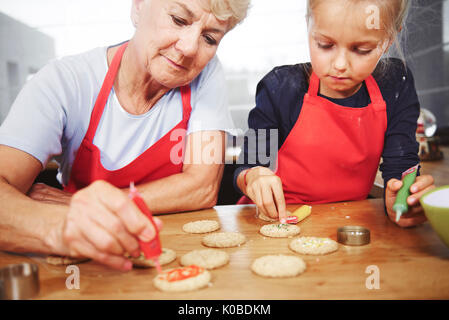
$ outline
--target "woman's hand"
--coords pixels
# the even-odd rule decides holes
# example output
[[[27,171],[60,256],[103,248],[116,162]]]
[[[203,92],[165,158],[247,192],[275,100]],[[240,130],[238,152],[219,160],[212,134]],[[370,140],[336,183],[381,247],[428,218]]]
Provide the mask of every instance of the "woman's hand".
[[[96,181],[89,186],[75,193],[71,200],[69,210],[62,224],[56,233],[59,239],[54,240],[56,247],[62,243],[64,249],[57,250],[73,257],[87,257],[113,268],[125,271],[132,269],[132,263],[124,257],[125,252],[134,257],[140,256],[139,239],[146,242],[150,241],[155,237],[156,233],[149,219],[143,214],[129,197],[121,190],[104,181]],[[163,224],[159,219],[154,218],[159,230]]]
[[[435,188],[433,176],[428,175],[422,175],[417,177],[415,181],[410,188],[410,195],[407,199],[409,209],[407,213],[403,213],[399,221],[396,222],[396,212],[394,212],[393,207],[398,192],[402,185],[402,181],[397,179],[391,179],[388,181],[385,195],[385,200],[387,211],[389,218],[400,226],[403,227],[412,227],[423,223],[427,220],[419,201],[420,197],[430,190]]]
[[[246,174],[246,190],[242,190],[256,205],[263,214],[274,219],[278,219],[284,223],[287,216],[285,200],[281,180],[273,171],[265,167],[255,167],[247,170],[249,170]],[[245,171],[240,172],[240,174],[244,180]]]
[[[27,195],[34,200],[43,202],[48,203],[65,205],[69,205],[72,197],[71,193],[49,186],[43,183],[37,183],[32,186]]]

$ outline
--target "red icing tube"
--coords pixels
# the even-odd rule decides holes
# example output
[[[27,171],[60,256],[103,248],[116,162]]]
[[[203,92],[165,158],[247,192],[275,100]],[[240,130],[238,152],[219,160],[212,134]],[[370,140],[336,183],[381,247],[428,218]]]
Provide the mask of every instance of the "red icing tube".
[[[130,187],[130,191],[129,195],[132,200],[137,206],[140,210],[140,211],[146,215],[152,224],[155,230],[156,234],[154,238],[150,241],[146,242],[139,240],[140,247],[144,254],[146,259],[150,259],[154,261],[156,266],[159,273],[161,272],[161,268],[158,259],[162,252],[161,247],[158,228],[155,223],[151,212],[138,192],[132,181]]]

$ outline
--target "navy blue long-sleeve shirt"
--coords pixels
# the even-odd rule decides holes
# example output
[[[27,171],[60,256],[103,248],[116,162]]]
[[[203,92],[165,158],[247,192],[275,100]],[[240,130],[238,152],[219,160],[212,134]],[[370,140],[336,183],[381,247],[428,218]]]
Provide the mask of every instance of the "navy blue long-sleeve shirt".
[[[419,163],[418,146],[415,136],[420,107],[411,71],[398,58],[383,59],[373,74],[386,103],[387,125],[382,156],[382,163],[380,167],[385,184],[392,178],[400,179],[402,172]],[[294,126],[300,114],[304,96],[308,91],[308,82],[311,69],[310,63],[276,67],[270,72],[258,83],[256,95],[256,106],[249,112],[247,136],[251,136],[251,131],[257,140],[261,135],[266,136],[266,150],[270,150],[270,136],[265,129],[277,129],[278,151]],[[253,143],[249,149],[248,142],[252,139],[245,139],[234,175],[234,187],[240,192],[236,183],[239,173],[248,168],[256,166],[264,166],[274,168],[275,157],[271,154],[270,161],[262,163],[258,157],[258,145],[255,149]],[[335,99],[321,96],[341,106],[357,108],[365,107],[371,102],[365,83],[353,96],[342,99]],[[298,150],[299,157],[302,151]]]

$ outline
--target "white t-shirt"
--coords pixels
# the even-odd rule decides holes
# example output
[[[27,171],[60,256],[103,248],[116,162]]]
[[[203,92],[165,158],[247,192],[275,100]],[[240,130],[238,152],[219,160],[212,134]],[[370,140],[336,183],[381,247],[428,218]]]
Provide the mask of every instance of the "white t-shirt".
[[[38,159],[44,167],[53,157],[60,165],[58,179],[65,186],[68,182],[72,165],[82,140],[86,134],[94,104],[108,69],[107,58],[107,47],[102,47],[80,54],[53,61],[40,70],[32,79],[27,82],[13,104],[7,117],[0,128],[0,143],[26,152]],[[147,113],[140,115],[132,115],[122,108],[113,89],[110,94],[94,138],[93,143],[100,149],[102,165],[109,170],[117,170],[131,162],[179,123],[182,118],[182,103],[179,89],[173,89],[166,93]],[[192,109],[187,134],[197,131],[214,130],[224,131],[233,134],[233,123],[228,109],[224,74],[218,58],[214,57],[200,74],[191,84],[191,103]]]

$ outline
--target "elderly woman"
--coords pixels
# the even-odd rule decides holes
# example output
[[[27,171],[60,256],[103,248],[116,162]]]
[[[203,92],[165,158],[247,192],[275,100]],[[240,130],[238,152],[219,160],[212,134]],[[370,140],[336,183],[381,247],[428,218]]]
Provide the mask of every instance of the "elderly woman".
[[[122,270],[131,270],[131,264],[124,256],[125,251],[136,258],[140,253],[138,240],[148,241],[155,237],[153,226],[128,197],[126,187],[134,181],[147,204],[156,213],[192,210],[210,207],[215,204],[223,169],[224,132],[233,125],[225,105],[223,72],[215,53],[223,36],[246,16],[249,0],[133,0],[131,17],[137,31],[131,40],[121,45],[98,49],[50,63],[28,82],[16,100],[0,130],[0,250],[89,257],[111,267]],[[60,163],[58,178],[64,186],[64,192],[45,187],[31,188],[37,175],[52,157]],[[215,150],[214,159],[199,159],[195,156],[205,150]],[[205,132],[210,139],[202,139]]]

